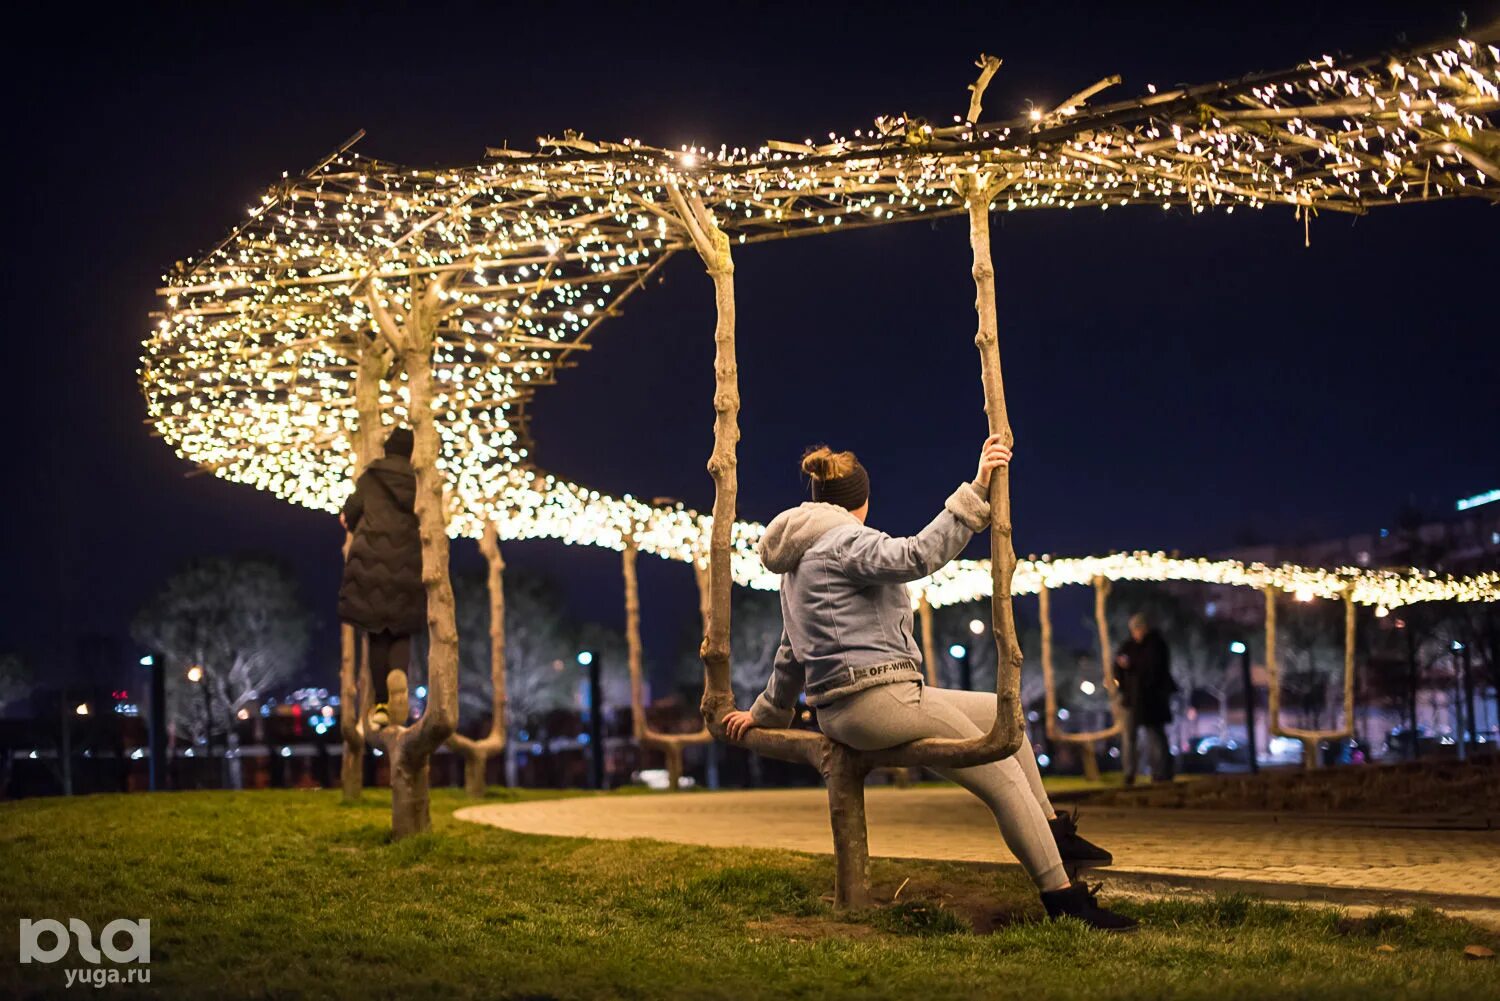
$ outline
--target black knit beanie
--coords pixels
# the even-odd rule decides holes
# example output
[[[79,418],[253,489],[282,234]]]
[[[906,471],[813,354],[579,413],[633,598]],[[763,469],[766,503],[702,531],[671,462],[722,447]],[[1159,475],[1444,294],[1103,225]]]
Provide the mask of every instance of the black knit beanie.
[[[409,459],[412,453],[414,440],[412,431],[404,427],[396,427],[386,439],[384,452],[388,456],[401,456]]]
[[[865,469],[856,459],[852,470],[844,476],[822,479],[811,477],[812,501],[834,504],[852,511],[858,509],[869,499],[869,479]]]

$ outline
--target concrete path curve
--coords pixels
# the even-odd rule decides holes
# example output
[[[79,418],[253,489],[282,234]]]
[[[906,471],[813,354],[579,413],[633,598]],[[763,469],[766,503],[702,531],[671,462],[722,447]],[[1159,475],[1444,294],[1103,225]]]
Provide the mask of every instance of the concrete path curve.
[[[1500,911],[1500,831],[1413,830],[1216,816],[1206,811],[1084,808],[1081,832],[1113,851],[1117,862],[1108,875],[1149,878],[1207,889],[1244,889],[1276,896],[1371,904],[1416,902],[1483,911]],[[466,807],[457,817],[525,833],[605,839],[646,838],[671,842],[731,847],[777,848],[816,853],[831,852],[826,796],[820,788],[587,797]],[[867,790],[870,850],[874,856],[1014,864],[984,806],[962,790],[939,788],[898,789],[877,787]]]

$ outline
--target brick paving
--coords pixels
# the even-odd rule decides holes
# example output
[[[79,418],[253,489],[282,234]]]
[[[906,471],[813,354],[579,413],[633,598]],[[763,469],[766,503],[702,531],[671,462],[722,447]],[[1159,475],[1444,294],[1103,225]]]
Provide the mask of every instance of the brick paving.
[[[1190,814],[1177,810],[1084,808],[1080,831],[1115,853],[1115,873],[1209,886],[1242,885],[1263,891],[1312,887],[1331,891],[1310,896],[1349,901],[1429,897],[1487,911],[1500,910],[1500,831],[1430,830],[1360,826]],[[467,807],[458,817],[527,833],[607,839],[641,838],[729,847],[779,848],[818,853],[831,852],[826,799],[821,789],[593,797]],[[984,806],[962,790],[938,788],[898,789],[875,787],[867,793],[870,851],[875,856],[1015,864]]]

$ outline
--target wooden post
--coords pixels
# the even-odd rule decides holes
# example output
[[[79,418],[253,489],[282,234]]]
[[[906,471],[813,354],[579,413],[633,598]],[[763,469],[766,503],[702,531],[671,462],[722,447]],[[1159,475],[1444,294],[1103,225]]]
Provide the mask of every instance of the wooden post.
[[[1050,588],[1044,581],[1039,590],[1039,617],[1041,633],[1041,655],[1044,679],[1045,715],[1045,731],[1049,739],[1059,744],[1070,743],[1082,746],[1082,762],[1085,778],[1091,781],[1099,781],[1099,771],[1096,753],[1096,734],[1073,734],[1063,731],[1058,724],[1058,701],[1056,693],[1052,622],[1050,604]]]
[[[715,739],[725,740],[723,718],[735,708],[730,669],[731,537],[737,502],[737,456],[739,395],[735,343],[734,269],[729,240],[697,193],[669,183],[667,193],[676,212],[676,221],[688,234],[714,283],[716,310],[715,342],[714,445],[707,468],[716,486],[708,554],[705,636],[700,651],[705,671],[705,687],[701,707],[707,729]],[[820,767],[822,738],[805,731],[753,728],[738,744],[756,753]]]
[[[454,732],[447,744],[465,757],[464,782],[467,795],[481,799],[486,793],[488,760],[504,751],[507,739],[508,720],[507,671],[505,647],[504,560],[500,549],[496,525],[492,522],[487,524],[478,546],[486,559],[490,625],[489,630],[492,692],[492,709],[490,727],[485,736],[476,740]]]
[[[1342,695],[1343,722],[1341,727],[1317,730],[1291,727],[1281,723],[1281,678],[1276,656],[1276,607],[1274,585],[1266,586],[1266,663],[1268,678],[1268,730],[1274,735],[1295,738],[1303,743],[1303,762],[1305,770],[1314,770],[1322,766],[1318,754],[1321,741],[1343,739],[1354,735],[1355,715],[1355,668],[1354,663],[1356,616],[1353,600],[1353,587],[1351,583],[1345,587],[1342,595],[1345,613],[1343,674]]]
[[[831,827],[835,845],[835,909],[856,910],[871,906],[868,870],[869,857],[864,782],[869,769],[861,760],[860,754],[840,744],[829,741],[824,744],[824,759],[821,769],[827,786]]]
[[[1279,735],[1280,699],[1279,672],[1276,653],[1276,615],[1275,586],[1269,584],[1264,587],[1265,607],[1265,663],[1268,680],[1268,722],[1271,733]]]
[[[345,803],[357,802],[362,792],[365,723],[363,715],[367,707],[360,694],[359,673],[362,661],[357,656],[360,644],[355,627],[347,623],[340,623],[340,730],[343,747],[340,768],[342,798]],[[380,343],[360,335],[354,391],[357,425],[347,430],[353,461],[353,478],[356,482],[367,466],[383,449],[379,397],[380,383],[389,366],[390,356]],[[346,533],[342,553],[346,560],[353,537],[352,533]]]
[[[707,728],[691,733],[662,733],[651,729],[645,712],[642,654],[640,635],[640,606],[637,570],[638,546],[632,533],[626,539],[622,557],[622,574],[624,582],[627,656],[631,688],[632,732],[639,747],[657,749],[663,752],[668,779],[668,791],[678,791],[684,767],[684,749],[687,745],[707,743],[713,739]],[[700,579],[700,610],[705,599]]]
[[[396,721],[375,735],[388,754],[392,789],[392,837],[397,839],[430,829],[428,771],[431,754],[454,733],[458,716],[457,677],[457,639],[454,602],[448,567],[449,544],[441,474],[436,465],[440,442],[433,407],[432,353],[437,324],[458,306],[448,298],[443,276],[412,287],[409,304],[400,321],[393,316],[372,279],[365,298],[379,328],[396,353],[408,378],[409,418],[414,440],[412,459],[417,485],[415,506],[422,549],[422,577],[427,596],[428,656],[428,697],[423,717],[412,727]]]
[[[1355,660],[1356,638],[1356,612],[1353,600],[1353,589],[1351,584],[1343,593],[1343,602],[1345,614],[1344,647],[1343,708],[1343,729],[1347,735],[1353,736],[1355,723]]]
[[[1053,631],[1050,604],[1050,588],[1044,580],[1038,591],[1039,605],[1040,646],[1044,686],[1045,733],[1052,740],[1066,740],[1066,735],[1062,734],[1057,724],[1058,703],[1055,686],[1055,671],[1053,651]]]
[[[996,720],[990,732],[974,739],[926,738],[886,751],[868,752],[863,757],[868,765],[918,764],[930,767],[962,768],[990,762],[1013,755],[1026,737],[1020,692],[1022,653],[1015,626],[1011,592],[1016,564],[1009,487],[1009,465],[996,470],[990,478],[992,601],[992,632],[997,647]],[[954,188],[964,198],[968,218],[977,323],[975,344],[980,356],[982,387],[990,434],[999,435],[1004,444],[1013,446],[1014,436],[1008,417],[999,349],[994,272],[990,248],[989,213],[993,199],[1009,180],[996,180],[986,167],[976,165],[971,173],[961,175]],[[980,56],[980,79],[972,86],[968,120],[973,122],[979,111],[983,91],[1001,61],[991,56]]]
[[[1024,737],[1024,719],[1020,691],[1023,656],[1015,625],[1011,590],[1016,563],[1009,485],[1009,465],[994,470],[990,482],[991,527],[990,532],[992,587],[992,631],[997,645],[997,741],[1000,757],[1008,757],[1018,749]],[[990,253],[989,208],[993,193],[987,180],[981,181],[976,175],[965,191],[969,220],[978,325],[975,341],[981,360],[981,376],[990,434],[999,436],[1006,447],[1014,446],[1014,435],[1008,417],[998,343],[994,271]]]
[[[639,628],[640,610],[637,569],[637,543],[633,533],[626,537],[622,557],[622,572],[624,584],[625,618],[625,632],[630,683],[633,737],[639,745],[644,746],[647,730],[644,701],[641,641]]]

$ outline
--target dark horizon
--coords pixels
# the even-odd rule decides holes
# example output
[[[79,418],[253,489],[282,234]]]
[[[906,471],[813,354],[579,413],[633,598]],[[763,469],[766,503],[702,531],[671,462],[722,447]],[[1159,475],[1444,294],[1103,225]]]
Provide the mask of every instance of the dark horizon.
[[[1322,52],[1358,55],[1459,33],[1460,4],[1287,4],[1248,24],[1242,10],[983,8],[959,18],[929,9],[931,33],[916,32],[910,16],[863,16],[847,46],[823,43],[838,31],[787,32],[776,5],[757,5],[713,25],[697,14],[626,17],[592,37],[561,39],[505,7],[446,7],[468,21],[461,43],[409,45],[440,13],[338,4],[298,11],[293,24],[256,8],[256,28],[231,9],[166,8],[149,22],[95,20],[10,53],[11,91],[33,95],[26,124],[40,163],[10,162],[22,230],[13,243],[10,352],[19,393],[5,525],[4,627],[0,642],[43,665],[76,662],[84,636],[127,638],[134,610],[188,556],[264,552],[290,563],[319,622],[304,678],[333,687],[339,528],[334,519],[192,471],[151,435],[133,373],[162,271],[214,244],[282,171],[299,172],[360,127],[362,152],[401,162],[478,160],[485,147],[575,128],[597,139],[636,136],[661,145],[757,141],[851,130],[893,110],[944,118],[959,110],[980,49],[1005,57],[985,104],[999,110],[1059,99],[1114,71],[1125,77],[1103,100],[1139,94],[1147,84],[1197,83],[1286,66]],[[1018,452],[1013,484],[1018,553],[1084,554],[1123,549],[1225,550],[1247,535],[1283,542],[1377,530],[1408,504],[1439,514],[1459,498],[1500,486],[1499,348],[1479,300],[1500,266],[1493,207],[1471,200],[1313,218],[1309,246],[1287,208],[1190,217],[1180,209],[996,213],[994,229],[1002,351]],[[983,432],[965,227],[953,219],[738,250],[741,516],[762,521],[801,498],[796,459],[818,440],[858,452],[872,474],[872,524],[900,535],[918,529],[972,467]],[[530,408],[539,465],[599,489],[710,506],[712,297],[698,262],[685,254],[589,340],[595,346]],[[556,576],[577,615],[616,626],[622,619],[618,554],[530,541],[506,545],[510,565]],[[688,569],[646,558],[641,570],[648,661],[664,678],[696,604]],[[454,547],[455,571],[479,569],[473,542]]]

